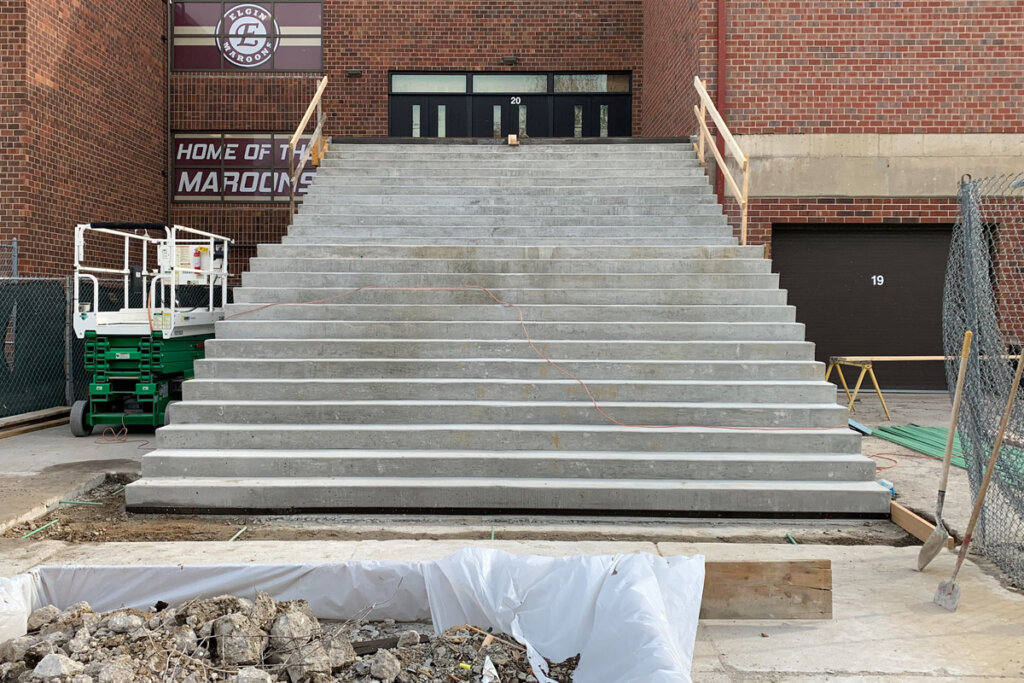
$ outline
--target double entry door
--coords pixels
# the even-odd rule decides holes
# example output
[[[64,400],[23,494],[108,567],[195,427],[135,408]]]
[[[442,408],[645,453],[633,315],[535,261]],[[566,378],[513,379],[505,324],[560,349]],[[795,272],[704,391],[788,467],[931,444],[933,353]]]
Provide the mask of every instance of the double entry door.
[[[390,103],[390,136],[397,137],[445,138],[454,137],[502,138],[514,133],[522,138],[531,137],[585,138],[596,137],[625,137],[631,135],[631,98],[627,95],[568,95],[392,95]]]

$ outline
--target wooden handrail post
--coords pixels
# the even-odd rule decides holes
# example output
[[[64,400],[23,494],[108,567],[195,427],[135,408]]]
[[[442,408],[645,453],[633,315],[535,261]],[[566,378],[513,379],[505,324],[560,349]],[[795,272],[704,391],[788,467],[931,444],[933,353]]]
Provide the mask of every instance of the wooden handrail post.
[[[700,145],[698,154],[702,164],[706,165],[705,152],[705,141],[704,128],[701,126]],[[706,121],[706,105],[704,99],[701,97],[700,108],[700,112],[699,116],[701,121]],[[706,80],[702,80],[701,83],[703,88],[706,90]]]
[[[741,246],[747,246],[747,241],[748,204],[749,192],[749,157],[745,156],[743,160],[743,196],[741,202]]]

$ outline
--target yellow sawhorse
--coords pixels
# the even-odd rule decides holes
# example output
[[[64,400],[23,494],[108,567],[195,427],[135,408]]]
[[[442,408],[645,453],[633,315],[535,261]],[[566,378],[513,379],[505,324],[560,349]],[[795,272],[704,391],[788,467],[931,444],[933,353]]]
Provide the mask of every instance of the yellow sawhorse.
[[[876,377],[873,371],[873,363],[883,361],[901,362],[912,361],[944,361],[946,356],[877,356],[869,357],[847,356],[832,356],[829,360],[825,377],[827,382],[834,368],[836,370],[841,384],[849,401],[848,408],[851,412],[855,412],[854,404],[865,376],[869,377],[883,408],[887,421],[892,420]],[[842,366],[847,366],[860,368],[860,372],[854,388],[851,394],[842,371]]]

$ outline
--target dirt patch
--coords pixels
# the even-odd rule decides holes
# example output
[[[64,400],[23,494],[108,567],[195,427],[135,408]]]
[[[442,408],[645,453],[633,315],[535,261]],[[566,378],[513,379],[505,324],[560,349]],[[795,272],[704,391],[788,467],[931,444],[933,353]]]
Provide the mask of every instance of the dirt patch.
[[[123,487],[133,479],[133,475],[111,475],[102,485],[38,518],[8,528],[2,536],[16,539],[57,520],[31,536],[29,540],[56,540],[74,543],[128,542],[228,541],[241,531],[236,541],[293,541],[426,540],[583,541],[706,542],[779,544],[791,542],[786,534],[799,544],[908,546],[920,543],[890,522],[881,520],[821,522],[813,523],[800,520],[776,520],[759,524],[730,520],[682,520],[619,518],[559,518],[496,516],[438,515],[427,517],[365,514],[359,515],[246,515],[142,514],[125,512]]]

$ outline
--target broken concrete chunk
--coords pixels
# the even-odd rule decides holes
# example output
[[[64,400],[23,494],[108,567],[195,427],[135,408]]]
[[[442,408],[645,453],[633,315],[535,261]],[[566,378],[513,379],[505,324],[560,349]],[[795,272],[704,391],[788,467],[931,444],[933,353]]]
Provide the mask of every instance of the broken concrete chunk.
[[[251,667],[247,667],[239,670],[235,676],[229,679],[230,683],[272,683],[276,680],[269,672]]]
[[[419,644],[420,640],[420,634],[413,630],[407,630],[399,635],[397,646],[401,648],[408,647],[413,647]]]
[[[118,659],[103,664],[98,668],[97,672],[94,676],[95,683],[134,683],[135,679],[134,670],[130,658],[124,657],[119,657]]]
[[[71,678],[69,683],[94,683],[93,679],[91,676],[84,674],[77,674]]]
[[[196,648],[198,644],[198,639],[196,633],[189,626],[180,626],[173,631],[170,643],[171,647],[177,652],[184,654],[191,654]]]
[[[320,636],[320,626],[316,619],[301,608],[292,607],[277,616],[270,629],[270,644],[273,649],[278,650],[297,647],[308,642],[313,638]]]
[[[246,615],[262,629],[266,630],[277,614],[277,604],[270,595],[264,592],[258,592],[253,602],[253,607]]]
[[[35,639],[29,636],[22,636],[0,643],[0,663],[13,663],[23,660],[26,652],[34,643]]]
[[[331,670],[331,664],[327,652],[319,642],[305,644],[293,651],[286,661],[286,672],[291,683],[309,683],[325,676],[329,677]]]
[[[384,683],[393,683],[401,671],[401,662],[387,650],[381,649],[376,652],[370,664],[370,674]]]
[[[82,672],[85,666],[61,654],[48,654],[36,665],[33,671],[34,675],[44,679],[52,678],[60,676],[69,676]]]
[[[180,607],[177,611],[176,617],[179,623],[186,623],[194,628],[223,616],[234,613],[249,613],[253,607],[253,603],[247,599],[225,595],[207,599],[196,599],[189,601]]]
[[[357,656],[346,634],[341,633],[336,635],[327,642],[327,651],[330,662],[332,672],[337,672],[352,665],[356,660]]]
[[[266,641],[267,634],[259,629],[250,619],[243,614],[230,614],[214,620],[213,634],[216,639],[217,650],[221,663],[233,666],[259,663]]]
[[[61,616],[61,611],[53,605],[49,605],[32,612],[28,619],[27,626],[27,630],[30,632],[40,629],[41,627],[54,621]]]
[[[142,627],[144,623],[143,619],[137,615],[126,612],[116,612],[109,617],[107,621],[106,627],[114,633],[128,633],[136,630]]]

